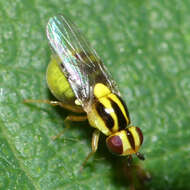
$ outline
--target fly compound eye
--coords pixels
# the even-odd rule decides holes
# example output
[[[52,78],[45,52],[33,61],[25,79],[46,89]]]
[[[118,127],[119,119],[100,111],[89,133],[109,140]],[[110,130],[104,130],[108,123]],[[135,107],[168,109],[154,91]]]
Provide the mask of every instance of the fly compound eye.
[[[140,143],[141,146],[143,142],[143,134],[140,128],[138,127],[136,127],[136,131],[138,135]]]
[[[111,152],[118,155],[125,156],[135,154],[137,154],[138,157],[140,157],[140,153],[137,153],[143,142],[143,135],[139,127],[131,126],[123,130],[122,130],[110,136],[106,139],[107,145],[107,146]]]
[[[122,138],[121,140],[120,136],[116,135],[112,135],[114,136],[111,136],[106,139],[107,146],[110,152],[114,153],[112,154],[121,155],[123,152],[123,147]]]
[[[126,136],[124,137],[127,137],[122,140],[125,142],[124,147],[125,147],[123,151],[124,152],[123,155],[125,155],[136,154],[141,146],[143,142],[143,135],[141,130],[140,129],[140,128],[133,126],[126,128],[125,131]]]

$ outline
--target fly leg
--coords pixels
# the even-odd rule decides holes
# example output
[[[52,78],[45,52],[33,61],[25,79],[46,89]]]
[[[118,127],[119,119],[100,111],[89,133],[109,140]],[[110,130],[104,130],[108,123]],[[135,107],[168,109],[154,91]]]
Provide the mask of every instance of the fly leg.
[[[23,103],[43,103],[48,104],[52,106],[59,106],[63,108],[71,111],[77,113],[84,113],[84,111],[81,106],[75,107],[71,105],[67,104],[66,104],[62,102],[58,101],[42,100],[32,100],[28,99],[23,101],[25,102]],[[69,121],[84,121],[88,118],[87,117],[86,115],[81,116],[73,115],[69,115],[69,117],[68,115],[64,121],[66,124],[66,128],[61,131],[58,135],[52,137],[53,141],[54,140],[60,137],[65,131],[65,130],[69,128],[69,125],[66,123]]]
[[[65,120],[65,121],[69,121],[80,122],[87,120],[87,115],[81,115],[83,116],[78,115],[80,116],[74,115],[68,115]]]
[[[81,169],[81,171],[91,156],[97,151],[99,138],[100,134],[100,131],[97,129],[96,128],[94,132],[93,132],[91,144],[92,151],[88,154],[82,165]]]
[[[75,107],[71,105],[58,101],[42,100],[33,100],[27,99],[23,101],[25,102],[23,103],[43,103],[48,104],[54,106],[59,106],[63,108],[71,111],[77,113],[84,113],[84,109],[83,111],[82,107],[78,106],[80,107]]]
[[[55,140],[64,134],[65,130],[69,128],[71,126],[66,122],[72,121],[77,122],[75,121],[81,122],[87,120],[87,116],[85,115],[80,116],[79,114],[79,116],[75,115],[69,115],[69,117],[68,115],[64,121],[66,123],[66,127],[57,135],[52,137],[53,140]]]

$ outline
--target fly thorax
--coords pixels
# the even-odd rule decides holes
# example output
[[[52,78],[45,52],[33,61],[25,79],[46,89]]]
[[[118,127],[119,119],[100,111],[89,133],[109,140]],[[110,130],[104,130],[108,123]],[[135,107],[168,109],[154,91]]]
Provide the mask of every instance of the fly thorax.
[[[129,125],[130,121],[129,114],[127,108],[127,107],[118,95],[111,93],[110,89],[102,83],[99,83],[95,85],[94,90],[94,96],[96,99],[93,104],[90,112],[88,112],[88,118],[91,125],[99,130],[106,135],[110,135],[116,132],[126,128]]]

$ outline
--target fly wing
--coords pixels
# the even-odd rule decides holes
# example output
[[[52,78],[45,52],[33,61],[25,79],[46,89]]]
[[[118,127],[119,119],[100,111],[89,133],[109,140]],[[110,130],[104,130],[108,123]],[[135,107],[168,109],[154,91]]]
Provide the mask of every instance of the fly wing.
[[[112,92],[119,94],[114,81],[96,53],[94,49],[90,47],[88,42],[77,28],[67,17],[60,15],[50,18],[46,28],[47,33],[47,37],[55,55],[58,56],[61,61],[60,64],[60,68],[67,79],[76,97],[81,103],[84,108],[93,102],[94,99],[93,92],[94,85],[99,82],[104,84],[111,89]]]

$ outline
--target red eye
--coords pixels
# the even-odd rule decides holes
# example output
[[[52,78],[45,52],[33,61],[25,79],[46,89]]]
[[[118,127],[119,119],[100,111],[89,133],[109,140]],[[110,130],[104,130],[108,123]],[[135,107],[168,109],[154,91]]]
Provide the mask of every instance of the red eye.
[[[143,134],[140,128],[136,127],[136,130],[138,134],[140,141],[140,146],[143,142]]]
[[[122,154],[123,152],[123,146],[122,141],[120,137],[116,135],[117,136],[114,136],[108,137],[106,141],[108,149],[114,154]]]

